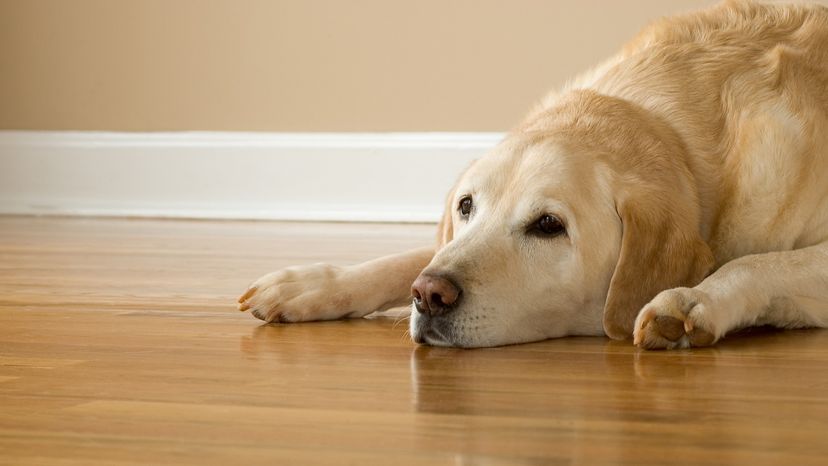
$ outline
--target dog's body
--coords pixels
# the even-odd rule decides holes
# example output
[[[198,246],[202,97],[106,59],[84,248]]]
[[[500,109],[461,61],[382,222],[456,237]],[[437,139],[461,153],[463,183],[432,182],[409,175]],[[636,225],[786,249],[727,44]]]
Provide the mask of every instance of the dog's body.
[[[261,320],[291,322],[361,316],[415,299],[410,328],[415,341],[438,345],[485,346],[531,341],[567,335],[606,335],[619,339],[633,336],[636,344],[650,349],[710,345],[731,330],[762,323],[783,327],[828,326],[828,9],[817,6],[768,6],[749,3],[727,3],[699,13],[663,20],[649,27],[610,60],[546,99],[487,156],[471,166],[449,195],[436,246],[345,268],[318,265],[293,268],[263,276],[242,296],[240,310],[251,309]]]

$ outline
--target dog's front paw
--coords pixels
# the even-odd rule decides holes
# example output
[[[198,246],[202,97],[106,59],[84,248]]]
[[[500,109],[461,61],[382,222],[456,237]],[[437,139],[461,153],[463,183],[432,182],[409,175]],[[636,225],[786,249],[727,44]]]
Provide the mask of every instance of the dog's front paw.
[[[307,266],[292,267],[265,275],[254,282],[238,300],[240,311],[250,310],[254,316],[267,322],[297,322],[319,320],[328,320],[340,318],[347,314],[351,297],[342,290],[339,282],[341,268],[326,264],[315,264]]]
[[[696,289],[686,288],[676,288],[661,292],[641,310],[636,319],[633,335],[635,345],[647,349],[665,349],[711,346],[721,337],[712,319],[712,312],[713,303],[707,294]]]

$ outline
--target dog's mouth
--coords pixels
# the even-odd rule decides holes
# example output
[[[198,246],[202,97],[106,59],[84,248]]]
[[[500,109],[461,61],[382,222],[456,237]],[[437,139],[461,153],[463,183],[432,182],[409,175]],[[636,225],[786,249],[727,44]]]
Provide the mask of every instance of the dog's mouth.
[[[421,316],[412,327],[411,332],[412,338],[416,343],[434,346],[441,346],[445,347],[458,346],[453,340],[449,325],[445,322],[424,316]]]
[[[415,336],[414,340],[419,344],[425,344],[433,346],[452,346],[450,342],[438,331],[434,329],[427,329],[423,334]]]

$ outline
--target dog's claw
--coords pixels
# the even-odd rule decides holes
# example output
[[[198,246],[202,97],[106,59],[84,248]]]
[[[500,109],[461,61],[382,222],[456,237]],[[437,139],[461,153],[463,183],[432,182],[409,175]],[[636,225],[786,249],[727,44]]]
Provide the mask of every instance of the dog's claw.
[[[243,303],[251,296],[255,293],[258,287],[254,286],[249,287],[244,294],[238,298],[238,303]]]
[[[643,342],[644,337],[643,332],[634,333],[633,345],[638,346]],[[645,315],[642,320],[640,325],[642,329],[646,327],[651,324],[654,316],[650,315]]]
[[[633,342],[634,346],[640,346],[643,341],[643,332],[639,332],[634,334],[634,337]]]

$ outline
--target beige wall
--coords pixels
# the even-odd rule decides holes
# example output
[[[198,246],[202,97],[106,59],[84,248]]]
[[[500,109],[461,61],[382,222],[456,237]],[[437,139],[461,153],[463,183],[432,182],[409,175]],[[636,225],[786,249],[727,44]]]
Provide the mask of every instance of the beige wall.
[[[649,20],[657,16],[710,4],[702,0],[259,0],[0,0],[0,129],[153,131],[188,130],[298,131],[502,131],[514,123],[542,93],[608,55]]]

